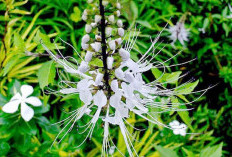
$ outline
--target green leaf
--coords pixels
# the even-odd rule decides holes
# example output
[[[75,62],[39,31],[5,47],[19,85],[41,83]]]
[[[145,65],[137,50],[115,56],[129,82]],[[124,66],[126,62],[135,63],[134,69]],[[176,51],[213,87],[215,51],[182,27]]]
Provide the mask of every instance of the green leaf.
[[[209,148],[203,149],[200,153],[200,157],[221,157],[222,155],[222,149],[223,143],[219,143],[221,144],[211,147],[207,147]]]
[[[18,53],[24,53],[26,49],[25,44],[21,36],[17,33],[15,33],[14,36],[14,44],[17,49]]]
[[[6,142],[0,142],[0,148],[1,152],[0,150],[0,156],[5,155],[9,152],[10,148],[10,145]]]
[[[191,93],[197,85],[199,82],[199,80],[196,81],[191,83],[188,83],[186,84],[176,88],[175,90],[175,94],[180,95],[186,95]]]
[[[176,152],[169,148],[165,148],[161,146],[155,146],[155,147],[159,153],[161,157],[178,157],[178,154],[177,156]]]
[[[70,15],[70,19],[75,22],[77,22],[81,21],[81,12],[79,8],[78,7],[74,7],[74,12]]]
[[[3,76],[5,76],[18,62],[20,58],[20,56],[18,55],[15,56],[10,59],[10,62],[9,60],[3,70]]]
[[[53,62],[54,61],[49,61],[45,63],[44,63],[41,67],[38,72],[38,78],[39,84],[41,89],[45,89],[43,88],[49,85],[49,84],[53,84],[54,82],[54,80],[56,72],[55,66]]]

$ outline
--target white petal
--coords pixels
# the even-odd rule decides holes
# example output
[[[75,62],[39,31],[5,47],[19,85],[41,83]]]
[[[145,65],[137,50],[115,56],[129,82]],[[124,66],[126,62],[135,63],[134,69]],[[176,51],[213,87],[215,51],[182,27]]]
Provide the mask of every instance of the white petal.
[[[95,23],[96,23],[100,22],[102,17],[99,15],[95,15]]]
[[[127,61],[130,57],[130,53],[124,49],[122,47],[119,51],[120,56],[121,56],[123,61]]]
[[[92,30],[92,26],[87,24],[86,23],[85,29],[86,33],[90,33]]]
[[[115,50],[116,49],[116,45],[115,40],[111,40],[109,43],[109,46],[111,50]]]
[[[107,57],[107,67],[108,69],[112,69],[113,65],[114,59],[113,57]]]
[[[118,81],[117,80],[113,80],[111,83],[111,89],[115,92],[119,91],[118,90]]]
[[[32,96],[30,97],[25,99],[25,102],[30,104],[34,106],[41,106],[42,104],[42,103],[39,98]]]
[[[100,73],[98,73],[95,80],[95,83],[97,86],[101,84],[102,82],[103,77],[104,75]]]
[[[181,136],[185,136],[186,134],[186,130],[182,129],[181,130],[180,128],[179,133]]]
[[[173,132],[175,135],[181,134],[180,133],[179,129],[174,129]]]
[[[108,22],[114,23],[115,19],[114,15],[110,15],[108,19],[110,21]]]
[[[83,73],[86,73],[84,72],[88,71],[89,68],[88,63],[89,62],[82,61],[79,67],[78,68],[79,71]]]
[[[118,35],[122,37],[123,35],[124,37],[124,29],[122,28],[118,28]]]
[[[17,100],[21,100],[22,96],[18,93],[16,93],[11,99],[10,101]]]
[[[119,68],[118,67],[115,71],[115,75],[117,78],[122,80],[123,79],[125,75],[123,71]]]
[[[29,121],[31,120],[34,115],[34,110],[30,107],[24,103],[21,103],[21,115],[24,120],[28,122]]]
[[[88,50],[85,56],[85,60],[86,62],[90,62],[92,60],[93,52],[89,51]]]
[[[25,98],[27,97],[33,93],[33,87],[29,85],[22,85],[21,88],[22,97]]]
[[[115,108],[117,108],[120,104],[121,99],[121,95],[118,93],[115,94],[110,97],[110,105]]]
[[[117,23],[118,27],[123,27],[123,23],[122,20],[118,20]]]
[[[89,105],[91,103],[92,99],[93,99],[92,94],[89,90],[84,90],[80,91],[80,99],[87,105]]]
[[[11,101],[6,104],[2,107],[3,112],[8,113],[12,113],[16,112],[20,103],[20,100],[15,100]]]
[[[102,107],[106,105],[107,103],[107,98],[102,90],[99,91],[95,94],[93,100],[94,98],[94,104],[99,107]]]

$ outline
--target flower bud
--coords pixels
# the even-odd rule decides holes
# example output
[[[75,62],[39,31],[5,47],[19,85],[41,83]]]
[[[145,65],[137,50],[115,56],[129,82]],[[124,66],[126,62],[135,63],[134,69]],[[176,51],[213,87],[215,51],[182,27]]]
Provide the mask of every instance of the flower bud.
[[[92,28],[95,28],[97,25],[97,23],[91,23]]]
[[[83,73],[86,73],[84,72],[88,71],[88,63],[84,61],[83,60],[78,68],[79,71]]]
[[[86,21],[88,17],[86,17],[88,16],[83,14],[82,16],[82,20]]]
[[[118,35],[120,36],[124,36],[124,29],[122,28],[118,28]]]
[[[106,35],[109,36],[110,36],[112,32],[112,28],[110,27],[106,27]]]
[[[116,5],[117,9],[121,9],[121,7],[120,3],[117,3]]]
[[[115,70],[115,76],[119,79],[123,80],[124,76],[125,76],[123,71],[119,68]]]
[[[101,43],[99,42],[94,42],[96,43],[92,43],[91,46],[95,52],[99,52],[101,48]]]
[[[108,57],[107,60],[107,65],[108,69],[112,69],[113,65],[114,59],[113,57]]]
[[[98,73],[95,80],[95,83],[97,86],[101,84],[102,80],[104,75],[100,73]]]
[[[85,56],[85,60],[86,62],[90,62],[92,58],[93,52],[89,51],[88,50]]]
[[[87,16],[88,14],[88,12],[86,8],[83,12],[84,13],[82,14]]]
[[[89,48],[89,44],[81,43],[82,50],[83,49],[85,50]]]
[[[86,2],[91,3],[93,2],[93,0],[89,0]]]
[[[111,84],[111,88],[115,93],[118,89],[118,81],[116,79],[112,81]]]
[[[95,15],[95,23],[99,23],[100,22],[102,17],[99,15]]]
[[[109,43],[109,46],[111,50],[115,50],[116,49],[116,45],[115,40],[111,40]]]
[[[117,22],[117,26],[121,28],[122,26],[123,28],[123,24],[122,20],[118,20]]]
[[[110,21],[108,22],[114,23],[115,19],[114,15],[110,15],[108,19]]]
[[[119,10],[117,10],[116,13],[116,14],[118,18],[121,14]]]
[[[86,33],[90,33],[92,30],[92,26],[88,24],[86,24],[85,29]]]
[[[116,40],[115,38],[115,41],[117,45],[121,45],[122,41],[122,39],[121,38],[117,38]]]
[[[109,2],[105,0],[106,1],[104,1],[101,3],[105,6],[109,4]]]
[[[95,39],[98,41],[101,41],[101,36],[99,35],[95,35]]]
[[[82,39],[82,43],[85,44],[88,42],[89,42],[90,38],[91,37],[87,34],[85,35],[84,35]]]
[[[120,56],[121,56],[123,61],[127,61],[130,57],[130,53],[124,49],[122,47],[119,51]]]

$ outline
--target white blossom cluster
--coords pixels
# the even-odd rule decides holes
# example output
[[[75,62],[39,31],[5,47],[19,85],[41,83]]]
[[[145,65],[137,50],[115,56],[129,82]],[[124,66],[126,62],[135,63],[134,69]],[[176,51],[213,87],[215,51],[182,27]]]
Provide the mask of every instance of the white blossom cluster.
[[[65,81],[61,81],[67,86],[58,91],[62,94],[71,94],[78,93],[80,98],[84,105],[76,110],[67,118],[59,123],[63,124],[66,120],[67,123],[62,131],[71,124],[71,126],[61,139],[73,128],[77,121],[85,115],[92,117],[90,121],[85,126],[84,132],[87,131],[87,137],[81,144],[88,138],[91,138],[96,122],[101,119],[104,123],[104,132],[102,154],[104,155],[112,153],[110,145],[110,133],[109,131],[111,126],[119,126],[124,139],[129,155],[134,157],[133,152],[137,155],[133,146],[129,133],[125,124],[127,118],[133,113],[143,118],[152,123],[157,124],[172,130],[175,134],[186,135],[187,126],[176,122],[170,123],[170,126],[161,123],[157,118],[153,117],[151,109],[154,108],[162,110],[160,113],[168,111],[186,111],[183,109],[179,109],[179,105],[187,105],[184,103],[172,103],[170,102],[166,104],[156,101],[156,97],[174,97],[178,95],[175,91],[176,88],[170,89],[165,88],[162,83],[159,83],[159,79],[153,81],[148,83],[143,80],[143,73],[149,71],[153,68],[166,68],[165,63],[172,59],[171,58],[163,62],[152,62],[156,56],[155,51],[155,46],[160,36],[160,34],[152,41],[150,46],[137,62],[131,58],[131,51],[135,44],[138,36],[137,31],[131,32],[127,41],[123,41],[125,32],[123,28],[123,22],[119,19],[121,6],[120,3],[112,4],[109,10],[113,10],[113,14],[102,17],[101,13],[94,0],[88,0],[93,9],[87,9],[83,12],[82,19],[87,23],[85,27],[86,35],[83,36],[81,43],[82,49],[86,52],[84,58],[74,49],[80,57],[81,61],[77,66],[70,63],[67,58],[75,59],[71,57],[64,57],[59,53],[63,58],[58,58],[43,44],[42,44],[45,49],[57,63],[63,66],[66,72],[79,76],[81,80],[77,82]],[[174,34],[170,37],[174,40],[179,40],[183,44],[187,39],[188,33],[181,22],[175,26],[170,28],[170,32]],[[101,59],[104,65],[104,54],[107,67],[97,67],[91,63],[96,58]],[[103,35],[101,31],[102,22],[105,22],[105,39],[102,39]],[[110,4],[107,0],[101,3],[105,7]],[[103,40],[105,40],[105,50]],[[62,41],[72,47],[71,45]],[[59,133],[56,139],[59,137]]]

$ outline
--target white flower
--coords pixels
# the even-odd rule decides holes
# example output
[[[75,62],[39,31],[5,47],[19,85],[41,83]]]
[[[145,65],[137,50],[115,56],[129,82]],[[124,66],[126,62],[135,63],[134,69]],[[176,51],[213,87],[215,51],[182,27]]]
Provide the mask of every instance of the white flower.
[[[102,85],[103,75],[104,77],[104,75],[98,72],[95,80],[95,85],[97,86]]]
[[[41,106],[42,104],[42,103],[37,97],[31,96],[30,96],[33,92],[33,87],[29,85],[22,85],[20,91],[21,91],[21,95],[20,93],[16,93],[8,103],[3,106],[2,110],[7,113],[15,113],[18,109],[20,103],[21,105],[21,114],[22,118],[26,121],[30,121],[34,115],[34,110],[26,104],[30,104],[36,107]]]
[[[89,48],[89,44],[81,43],[82,50],[83,49],[85,50]]]
[[[120,57],[121,56],[123,61],[127,61],[130,57],[130,53],[126,50],[122,48],[119,50]]]
[[[119,3],[116,4],[117,9],[121,9],[121,4]]]
[[[111,50],[115,50],[116,49],[116,45],[115,40],[111,40],[109,43],[109,46]]]
[[[95,52],[99,52],[101,48],[101,43],[99,42],[94,42],[96,43],[92,43],[91,46]]]
[[[99,15],[95,15],[95,23],[99,23],[100,22],[102,17]]]
[[[110,36],[112,32],[112,28],[110,27],[106,27],[106,35],[109,36]]]
[[[84,72],[88,71],[89,67],[88,68],[88,63],[86,61],[82,61],[79,67],[78,68],[79,71],[83,73],[86,73]]]
[[[85,29],[86,33],[90,33],[92,30],[92,26],[87,24],[86,23]]]
[[[86,63],[87,62],[90,62],[92,60],[93,52],[89,51],[87,51],[85,58]]]
[[[120,15],[120,11],[118,10],[116,12],[118,18]]]
[[[88,42],[89,42],[90,38],[91,37],[87,34],[85,35],[84,35],[82,39],[82,43],[85,44]]]
[[[180,123],[176,120],[175,120],[170,123],[169,124],[172,129],[173,129],[173,133],[176,135],[178,135],[178,134],[182,136],[185,136],[186,134],[187,127],[184,123]]]
[[[118,38],[116,39],[115,40],[115,41],[117,45],[121,45],[122,43],[122,38]]]
[[[107,57],[107,65],[108,69],[112,69],[113,64],[114,60],[115,59],[111,56],[112,57]]]
[[[124,36],[124,29],[122,28],[118,28],[118,35],[120,36]]]
[[[110,15],[108,19],[110,21],[108,22],[114,23],[115,19],[114,15]]]
[[[118,20],[117,23],[118,27],[123,27],[123,23],[122,20]]]
[[[184,41],[188,41],[189,32],[190,31],[186,29],[183,22],[177,22],[177,24],[173,26],[169,27],[168,31],[172,34],[169,37],[172,41],[173,46],[174,44],[178,39],[180,42],[184,47],[184,44],[185,46]]]
[[[91,23],[91,25],[94,29],[97,25],[97,23]]]

